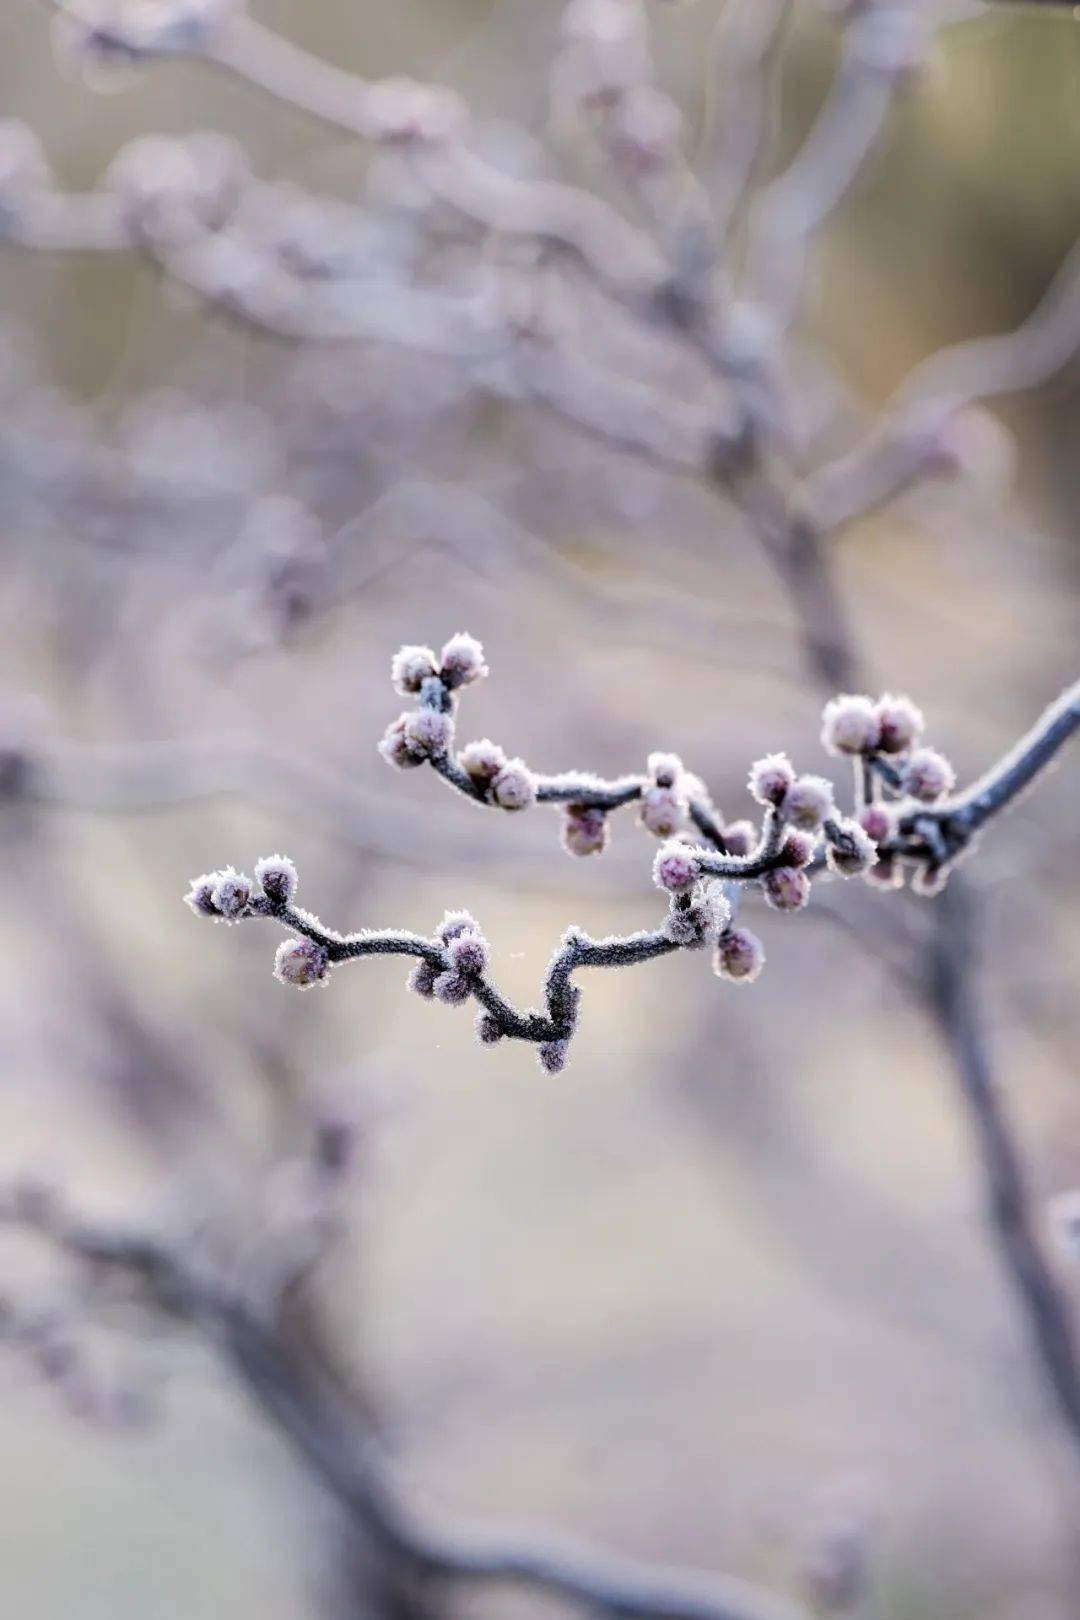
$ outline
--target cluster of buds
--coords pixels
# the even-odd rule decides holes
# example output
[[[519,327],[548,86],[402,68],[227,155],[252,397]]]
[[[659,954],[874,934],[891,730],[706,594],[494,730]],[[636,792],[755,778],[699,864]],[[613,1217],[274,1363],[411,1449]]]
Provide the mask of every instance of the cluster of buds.
[[[436,999],[447,1005],[461,1005],[469,999],[489,965],[490,949],[475,919],[466,911],[447,911],[432,942],[439,948],[439,955],[423,957],[409,976],[408,987],[426,999]]]
[[[231,866],[194,878],[185,897],[185,902],[197,916],[230,924],[255,916],[282,916],[291,921],[293,917],[292,906],[298,885],[297,869],[287,857],[275,855],[260,859],[255,865],[253,878]],[[280,982],[303,989],[328,982],[331,956],[326,944],[305,935],[284,940],[278,948],[273,972]]]

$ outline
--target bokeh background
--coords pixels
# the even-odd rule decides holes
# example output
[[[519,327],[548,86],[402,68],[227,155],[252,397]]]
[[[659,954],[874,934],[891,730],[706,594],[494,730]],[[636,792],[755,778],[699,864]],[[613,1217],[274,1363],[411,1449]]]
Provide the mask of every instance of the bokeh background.
[[[406,995],[400,962],[343,968],[326,994],[293,997],[271,978],[273,929],[206,929],[179,902],[191,874],[282,848],[299,864],[303,897],[330,925],[432,928],[446,906],[467,906],[485,923],[505,990],[528,1002],[567,923],[605,934],[655,922],[648,838],[625,815],[603,862],[567,860],[551,812],[484,817],[427,772],[391,775],[374,745],[399,706],[386,672],[394,648],[468,629],[484,641],[492,676],[464,698],[462,733],[494,737],[541,769],[638,770],[653,747],[673,748],[709,782],[729,817],[747,813],[746,764],[773,747],[818,771],[821,686],[806,672],[790,604],[744,522],[719,495],[588,438],[530,406],[478,389],[451,364],[384,345],[286,345],[177,293],[139,256],[24,254],[0,250],[0,631],[5,772],[0,834],[6,913],[0,995],[0,1169],[53,1175],[89,1210],[154,1221],[205,1218],[242,1248],[267,1223],[320,1119],[349,1119],[361,1137],[340,1237],[304,1296],[304,1332],[352,1389],[422,1493],[458,1515],[509,1513],[661,1559],[719,1567],[792,1591],[838,1500],[870,1524],[872,1586],[859,1612],[890,1620],[1068,1620],[1080,1601],[1079,1474],[987,1226],[985,1190],[950,1058],[909,981],[933,902],[820,884],[807,914],[763,923],[770,964],[753,990],[732,991],[692,955],[589,980],[571,1066],[552,1080],[525,1046],[477,1047],[470,1016]],[[371,1614],[341,1523],[211,1355],[179,1331],[79,1333],[104,1389],[136,1384],[148,1421],[98,1422],[74,1411],[14,1348],[0,1360],[0,1574],[5,1610],[36,1620]],[[1045,289],[1080,223],[1080,26],[994,7],[952,31],[893,112],[885,142],[813,251],[813,292],[798,336],[836,400],[878,403],[939,344],[1017,324]],[[913,692],[964,779],[982,770],[1076,672],[1079,367],[1034,394],[1003,400],[965,478],[927,487],[842,536],[832,562],[869,683]],[[982,914],[979,1001],[1037,1212],[1080,1179],[1076,759],[992,830],[971,876]],[[234,133],[261,174],[372,206],[371,255],[393,255],[406,209],[371,154],[198,63],[157,63],[104,95],[57,69],[44,6],[5,0],[0,111],[35,126],[65,187],[92,187],[124,141],[144,131]],[[396,5],[252,0],[257,16],[339,66],[451,83],[468,95],[490,150],[536,165],[561,8],[547,0],[412,0]],[[773,170],[796,148],[835,68],[836,18],[797,6],[782,73]],[[698,127],[718,5],[653,6],[658,77]],[[64,1308],[65,1277],[23,1239],[4,1238],[4,1289],[24,1308]],[[545,162],[594,181],[586,159],[562,136]],[[1061,1286],[1080,1309],[1080,1272],[1050,1248]]]

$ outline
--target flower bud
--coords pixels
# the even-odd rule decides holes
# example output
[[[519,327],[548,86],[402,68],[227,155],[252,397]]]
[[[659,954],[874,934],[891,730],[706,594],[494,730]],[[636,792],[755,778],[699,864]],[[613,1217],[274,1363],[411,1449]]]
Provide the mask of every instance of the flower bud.
[[[780,864],[787,867],[804,868],[812,862],[816,848],[816,841],[811,835],[793,828],[787,833],[777,858]]]
[[[687,905],[674,898],[663,926],[663,933],[674,943],[684,948],[696,948],[718,939],[731,921],[731,907],[721,882],[712,882],[698,887],[692,894]]]
[[[477,976],[485,972],[489,964],[489,947],[483,936],[477,932],[464,931],[452,937],[447,948],[447,954],[451,967],[464,977]]]
[[[483,1010],[477,1016],[474,1027],[479,1041],[483,1044],[494,1044],[504,1038],[506,1033],[500,1021],[489,1011]]]
[[[459,633],[449,639],[442,649],[439,662],[439,672],[445,685],[452,690],[471,683],[487,675],[489,670],[484,662],[483,649],[479,641],[467,633]]]
[[[757,846],[759,838],[758,831],[750,820],[740,820],[729,824],[723,828],[723,838],[727,853],[736,857],[744,857],[750,855]]]
[[[655,785],[646,788],[642,793],[639,819],[648,831],[658,837],[670,838],[686,824],[688,808],[684,795],[672,787]]]
[[[252,883],[247,876],[230,867],[215,874],[215,882],[211,898],[219,914],[228,922],[237,922],[247,913],[252,897]]]
[[[407,987],[425,999],[431,999],[434,994],[434,986],[435,980],[440,970],[436,965],[426,958],[422,958],[412,969],[407,979]]]
[[[875,706],[869,697],[856,694],[842,694],[828,703],[823,712],[821,739],[826,750],[832,755],[858,755],[872,752],[877,748],[880,738],[880,727]]]
[[[532,773],[521,759],[511,759],[499,772],[492,782],[492,797],[500,807],[509,811],[519,811],[533,804],[536,797],[536,784]]]
[[[445,755],[453,739],[454,723],[450,715],[425,707],[406,715],[404,722],[404,740],[409,750],[426,758],[439,758]]]
[[[691,889],[701,874],[698,858],[690,848],[674,840],[666,845],[657,854],[653,869],[653,878],[657,886],[671,893],[682,893]]]
[[[425,756],[411,746],[406,735],[405,727],[409,715],[403,714],[387,728],[378,745],[378,751],[386,762],[399,769],[414,769],[424,763]]]
[[[603,852],[608,842],[609,830],[608,818],[604,810],[597,807],[578,804],[568,804],[565,808],[561,837],[564,849],[572,855],[583,857]]]
[[[448,1005],[460,1005],[468,999],[471,993],[471,987],[467,978],[455,971],[450,970],[437,975],[433,982],[433,992],[436,998]]]
[[[184,897],[184,903],[188,905],[197,916],[220,920],[221,916],[213,897],[218,878],[217,872],[202,875],[192,880],[189,890]]]
[[[294,900],[298,885],[298,875],[294,864],[287,858],[279,855],[260,859],[255,866],[254,876],[267,900],[276,906],[287,906]]]
[[[496,777],[507,763],[504,750],[498,745],[485,738],[467,744],[458,755],[458,762],[471,778],[479,782],[488,782]]]
[[[863,875],[877,862],[877,847],[857,822],[845,820],[830,823],[826,830],[827,845],[826,858],[830,869],[844,877]]]
[[[786,755],[780,753],[763,757],[752,765],[749,778],[749,789],[753,797],[761,804],[779,807],[784,801],[787,793],[795,781],[795,773]]]
[[[811,887],[809,879],[804,871],[793,867],[782,867],[769,871],[761,880],[762,891],[767,902],[772,908],[781,911],[795,911],[805,906],[809,900]]]
[[[932,748],[921,748],[914,751],[905,763],[901,778],[901,786],[903,791],[922,802],[933,803],[951,791],[955,784],[955,773],[951,764],[942,754]]]
[[[895,819],[891,808],[885,803],[875,802],[866,806],[859,812],[858,823],[862,829],[875,844],[885,843],[891,836],[895,827]]]
[[[480,928],[475,918],[466,910],[447,910],[436,931],[438,938],[445,944],[465,933],[481,934]]]
[[[648,756],[647,771],[652,781],[658,788],[673,788],[683,773],[682,761],[675,754],[656,752]]]
[[[879,730],[879,749],[887,754],[900,754],[912,747],[922,733],[924,722],[923,714],[908,697],[885,694],[878,701],[875,707]]]
[[[434,652],[429,647],[405,645],[401,647],[391,660],[391,676],[394,687],[401,695],[418,694],[425,678],[437,674],[437,666]]]
[[[729,929],[721,935],[717,943],[714,959],[714,972],[720,977],[733,983],[752,983],[758,978],[765,961],[764,947],[759,937],[747,928],[738,927]]]
[[[548,1074],[558,1074],[565,1068],[569,1047],[569,1041],[564,1039],[540,1043],[537,1050],[537,1054],[540,1065]]]
[[[305,937],[284,940],[278,947],[275,958],[274,975],[280,982],[294,986],[303,990],[328,981],[329,963],[327,951],[315,941]]]
[[[832,784],[820,776],[804,775],[796,780],[784,798],[783,807],[785,818],[795,827],[805,831],[816,831],[833,812],[834,804]]]

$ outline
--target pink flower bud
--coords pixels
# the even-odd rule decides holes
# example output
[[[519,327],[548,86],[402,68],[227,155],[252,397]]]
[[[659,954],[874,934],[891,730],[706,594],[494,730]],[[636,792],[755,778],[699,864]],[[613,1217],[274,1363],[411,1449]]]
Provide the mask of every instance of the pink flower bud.
[[[682,761],[674,754],[657,752],[649,755],[647,762],[647,771],[656,787],[673,788],[683,773]]]
[[[653,877],[657,886],[672,893],[681,893],[690,890],[700,875],[699,859],[688,846],[672,841],[659,851],[654,862]]]
[[[444,756],[453,740],[454,724],[451,715],[426,707],[409,713],[404,720],[404,739],[409,750],[426,758],[436,758]]]
[[[728,930],[721,935],[717,943],[714,959],[714,972],[720,977],[734,983],[752,983],[758,978],[765,961],[764,947],[759,937],[747,928],[737,927]]]
[[[451,967],[464,977],[477,976],[485,972],[489,964],[489,948],[485,939],[477,932],[463,931],[452,938],[448,945],[447,954]]]
[[[433,998],[435,980],[439,972],[438,968],[426,958],[422,958],[413,968],[408,976],[407,983],[408,988],[424,998],[429,999]]]
[[[804,871],[793,867],[781,867],[767,873],[761,880],[762,891],[767,902],[772,908],[781,911],[795,911],[805,906],[809,900],[811,887],[809,879]]]
[[[495,778],[507,763],[504,750],[497,744],[485,738],[467,744],[459,753],[458,762],[471,778],[481,782],[488,782]]]
[[[582,857],[602,853],[608,843],[609,825],[606,813],[598,807],[570,803],[565,809],[562,831],[562,844],[569,854]]]
[[[447,910],[436,931],[438,938],[445,944],[465,933],[480,934],[481,930],[475,918],[465,910]]]
[[[448,1005],[459,1005],[468,999],[471,993],[471,988],[468,979],[455,971],[450,970],[439,974],[433,981],[433,991],[436,998]]]
[[[537,1055],[541,1066],[548,1074],[558,1074],[565,1068],[569,1047],[569,1041],[564,1039],[545,1042],[538,1044]]]
[[[532,773],[521,759],[510,759],[492,782],[492,796],[499,806],[509,811],[519,811],[533,804],[536,796],[536,784]]]
[[[483,1044],[494,1044],[504,1038],[506,1032],[498,1019],[488,1011],[484,1010],[478,1014],[474,1026],[479,1041]]]
[[[831,755],[857,755],[874,752],[880,740],[880,726],[875,706],[869,697],[855,694],[843,694],[830,701],[824,709],[821,737],[824,746]]]
[[[901,784],[902,790],[922,802],[933,803],[951,791],[955,784],[955,773],[949,761],[936,750],[929,748],[919,748],[911,754],[902,771]]]
[[[858,822],[862,829],[875,844],[885,843],[893,833],[895,825],[895,819],[889,806],[878,801],[864,807],[859,813]]]
[[[877,847],[856,821],[845,820],[831,824],[826,833],[827,840],[826,857],[830,869],[844,877],[863,875],[877,862]]]
[[[286,857],[275,855],[258,860],[255,867],[254,876],[267,900],[277,906],[290,905],[295,896],[298,885],[298,875],[294,864]]]
[[[785,817],[794,826],[805,831],[816,831],[833,812],[834,804],[832,784],[820,776],[804,775],[796,780],[784,798],[783,807]]]
[[[303,990],[318,984],[326,984],[329,976],[329,964],[327,951],[316,942],[305,937],[284,940],[278,947],[275,958],[274,975],[279,981]]]
[[[220,914],[213,897],[218,878],[218,873],[208,873],[193,879],[188,892],[184,897],[184,901],[197,916],[220,920]]]
[[[404,695],[419,694],[423,681],[437,673],[437,665],[434,652],[429,647],[405,645],[401,647],[391,660],[391,676],[395,690]]]
[[[879,699],[875,708],[880,734],[879,747],[882,752],[888,754],[903,753],[917,741],[924,727],[924,719],[921,711],[908,697],[885,694]]]
[[[656,785],[646,788],[642,794],[639,816],[641,822],[650,833],[663,838],[670,838],[686,824],[688,809],[685,797],[673,788]]]
[[[795,773],[786,755],[781,753],[763,757],[752,765],[749,778],[749,788],[752,795],[759,803],[778,807],[784,802],[786,794],[795,781]]]
[[[792,829],[788,832],[779,852],[778,859],[781,864],[788,867],[802,868],[808,866],[814,858],[816,842],[812,836],[804,832]]]
[[[449,639],[442,649],[439,662],[439,672],[445,685],[452,690],[471,683],[487,675],[489,670],[484,662],[483,649],[479,641],[467,633],[458,633]]]
[[[237,922],[247,913],[252,897],[252,883],[247,876],[230,867],[214,875],[216,879],[211,898],[219,914],[227,922]]]
[[[424,763],[425,756],[411,746],[406,736],[405,728],[408,715],[403,714],[388,727],[378,746],[379,753],[387,762],[396,768],[403,769],[415,768]]]
[[[740,820],[724,826],[723,837],[727,852],[733,856],[740,857],[748,856],[757,847],[759,835],[753,823],[748,820]]]

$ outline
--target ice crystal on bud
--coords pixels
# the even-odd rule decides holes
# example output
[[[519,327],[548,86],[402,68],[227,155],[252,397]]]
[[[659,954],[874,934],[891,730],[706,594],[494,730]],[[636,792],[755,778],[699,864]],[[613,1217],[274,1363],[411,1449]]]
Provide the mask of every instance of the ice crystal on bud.
[[[731,982],[748,984],[757,980],[765,961],[764,946],[756,934],[744,927],[729,928],[717,941],[714,959],[714,971],[720,977]]]
[[[280,982],[305,990],[317,984],[326,984],[329,974],[329,961],[326,949],[311,939],[303,937],[284,940],[278,947],[275,958],[274,975]]]
[[[258,860],[254,870],[255,880],[268,901],[277,906],[288,906],[294,898],[298,887],[298,875],[294,865],[286,856],[274,855]]]
[[[796,780],[786,794],[783,802],[784,816],[796,828],[806,831],[816,831],[833,812],[833,787],[827,780],[819,776],[803,775]]]
[[[479,1041],[483,1044],[495,1044],[504,1038],[506,1033],[500,1021],[489,1011],[483,1010],[477,1016],[474,1027]]]
[[[486,738],[468,743],[458,755],[458,762],[471,778],[479,782],[489,782],[495,778],[507,763],[504,750],[497,744]]]
[[[687,900],[673,895],[672,904],[662,930],[672,942],[684,948],[693,948],[716,941],[731,921],[731,907],[720,881],[698,885]]]
[[[433,981],[433,991],[436,998],[448,1005],[459,1005],[468,999],[471,993],[471,987],[468,979],[458,971],[448,970],[438,975]]]
[[[428,958],[423,958],[412,968],[407,981],[408,988],[426,999],[431,999],[434,994],[434,986],[439,970]]]
[[[951,764],[942,754],[932,748],[920,748],[912,753],[903,768],[901,782],[902,790],[922,802],[934,803],[951,791],[955,784],[955,773]]]
[[[484,662],[483,647],[477,639],[465,632],[459,632],[448,640],[442,649],[439,661],[439,672],[447,688],[454,689],[469,684],[487,675],[489,670]]]
[[[569,1049],[569,1041],[565,1039],[559,1039],[540,1043],[537,1052],[538,1060],[542,1068],[549,1074],[558,1074],[565,1068]]]
[[[521,759],[510,759],[492,781],[492,795],[496,803],[502,808],[509,811],[523,810],[534,803],[536,796],[536,785],[534,776]]]
[[[404,721],[404,742],[409,749],[425,758],[438,758],[444,756],[453,740],[454,724],[451,716],[431,708],[424,707],[407,715]]]
[[[438,668],[433,650],[428,647],[405,645],[394,655],[391,665],[391,675],[394,688],[402,695],[418,694],[425,679],[436,674]]]
[[[752,796],[761,804],[777,807],[784,803],[786,795],[795,780],[795,773],[785,753],[778,753],[761,758],[751,766],[748,785]]]
[[[418,767],[424,763],[425,756],[412,747],[406,735],[406,723],[409,718],[409,714],[403,714],[388,726],[378,745],[378,751],[386,762],[399,769],[409,769]]]
[[[218,913],[228,922],[237,922],[247,913],[252,897],[252,883],[247,876],[230,867],[216,874],[212,895],[212,901]]]
[[[593,806],[571,803],[565,807],[561,836],[563,846],[570,855],[582,857],[602,853],[608,842],[609,830],[608,817],[603,809]]]
[[[653,783],[659,788],[673,788],[683,773],[683,765],[678,756],[670,753],[655,752],[649,755],[647,762],[647,771]]]
[[[688,805],[684,795],[671,786],[653,785],[644,789],[641,796],[640,821],[649,832],[661,838],[670,838],[687,823]]]
[[[780,911],[795,911],[805,906],[809,900],[811,885],[805,871],[794,867],[781,867],[767,873],[760,882],[766,902],[774,909]]]
[[[463,976],[478,976],[485,972],[489,962],[489,948],[485,939],[479,932],[463,931],[449,941],[447,955],[452,968]]]
[[[885,694],[878,700],[875,710],[879,729],[879,749],[886,754],[900,754],[913,746],[921,734],[924,726],[924,717],[919,709],[908,697]]]
[[[218,878],[218,873],[208,873],[200,876],[192,880],[188,893],[184,897],[184,901],[197,916],[219,919],[221,915],[213,898]]]
[[[465,933],[480,934],[480,928],[475,918],[465,910],[449,910],[444,913],[444,917],[437,930],[437,936],[445,944]]]
[[[880,739],[880,727],[877,710],[869,697],[857,694],[843,694],[830,701],[823,710],[821,740],[826,750],[832,755],[858,755],[873,752],[878,746]]]
[[[777,858],[780,864],[787,867],[802,868],[808,866],[814,858],[816,844],[814,838],[806,832],[794,829],[787,833]]]
[[[863,875],[874,865],[877,859],[876,845],[856,821],[845,820],[829,823],[826,829],[826,859],[831,870],[844,877]]]
[[[727,852],[733,856],[740,857],[748,856],[757,847],[758,833],[753,823],[748,820],[740,820],[729,824],[723,828],[723,839]]]
[[[690,890],[701,874],[698,858],[692,850],[675,840],[667,844],[658,852],[654,862],[653,873],[654,881],[658,887],[676,894]]]

